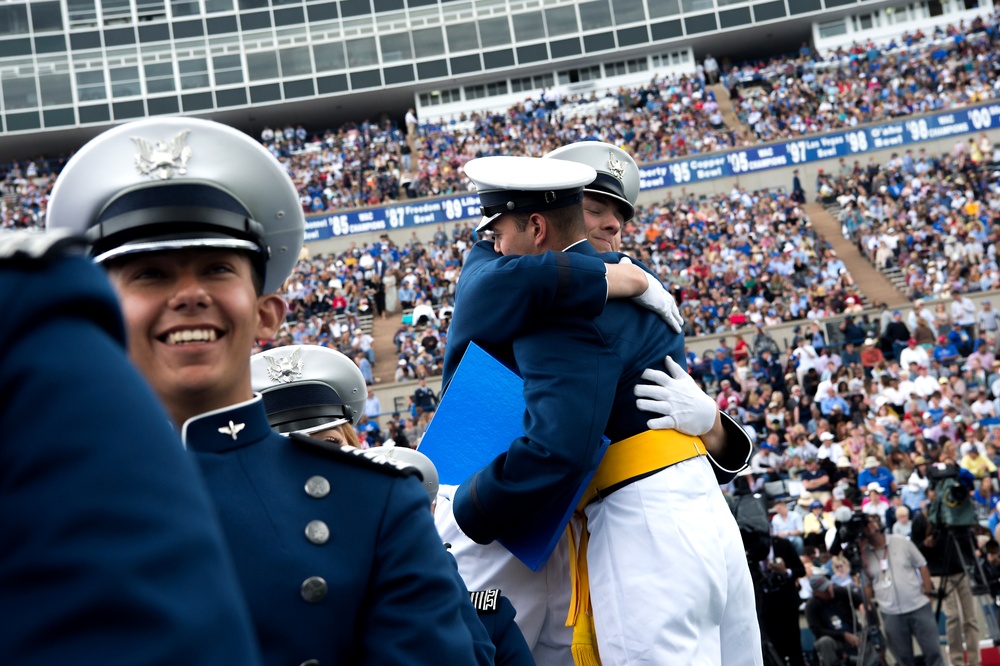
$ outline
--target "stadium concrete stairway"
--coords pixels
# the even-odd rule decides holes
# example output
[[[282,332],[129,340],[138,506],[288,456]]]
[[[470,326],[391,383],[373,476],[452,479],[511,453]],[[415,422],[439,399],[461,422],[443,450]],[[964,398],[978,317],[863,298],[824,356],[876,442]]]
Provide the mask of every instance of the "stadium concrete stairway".
[[[726,126],[734,130],[740,136],[745,139],[749,136],[750,129],[742,124],[737,117],[729,92],[723,84],[719,83],[707,87],[714,94],[716,101],[723,116],[723,120]]]
[[[401,313],[386,313],[385,318],[375,316],[372,320],[372,328],[373,346],[376,362],[373,368],[373,376],[381,383],[388,383],[393,382],[398,359],[393,338],[401,325]]]
[[[905,276],[902,269],[897,266],[891,266],[891,267],[879,269],[880,273],[890,281],[896,289],[905,294],[907,289]],[[835,218],[842,209],[836,204],[826,205],[827,211]]]
[[[815,231],[831,244],[853,278],[867,306],[875,301],[880,301],[890,306],[903,305],[908,303],[905,293],[885,275],[877,270],[850,240],[844,238],[841,232],[841,225],[826,207],[819,203],[807,203],[804,207]]]
[[[904,273],[899,267],[893,265],[893,267],[882,270],[882,274],[899,290],[905,290],[906,285]]]

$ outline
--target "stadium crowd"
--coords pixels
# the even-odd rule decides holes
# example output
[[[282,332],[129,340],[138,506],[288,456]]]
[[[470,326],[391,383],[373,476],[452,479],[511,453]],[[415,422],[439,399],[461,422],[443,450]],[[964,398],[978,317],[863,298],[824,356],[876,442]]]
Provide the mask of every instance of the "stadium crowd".
[[[918,31],[885,44],[856,44],[850,49],[838,49],[821,58],[806,46],[797,56],[732,69],[722,80],[732,91],[738,119],[750,128],[757,140],[764,142],[841,129],[900,117],[953,108],[1000,97],[1000,59],[995,48],[998,34],[995,15],[965,25],[938,27],[930,36]]]
[[[1000,274],[996,261],[997,221],[1000,214],[1000,172],[995,171],[1000,161],[1000,152],[984,132],[981,136],[958,140],[950,153],[934,156],[922,148],[895,154],[886,164],[848,165],[842,159],[838,172],[820,178],[818,195],[822,200],[840,207],[838,214],[844,235],[857,243],[860,250],[881,270],[895,266],[902,272],[907,296],[911,299],[947,294],[954,291],[982,291],[1000,288]]]

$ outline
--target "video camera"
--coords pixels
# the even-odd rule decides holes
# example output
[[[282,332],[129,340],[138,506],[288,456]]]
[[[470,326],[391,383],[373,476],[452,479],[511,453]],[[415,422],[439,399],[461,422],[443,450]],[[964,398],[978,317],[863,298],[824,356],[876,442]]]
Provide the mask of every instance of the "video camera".
[[[851,512],[847,507],[840,507],[835,514],[836,533],[835,548],[831,552],[838,547],[851,565],[852,571],[859,572],[861,567],[860,540],[865,537],[865,529],[871,517],[859,512]]]
[[[928,478],[933,482],[936,496],[929,509],[928,517],[936,538],[945,540],[945,568],[950,560],[958,563],[968,579],[973,596],[984,595],[990,592],[989,581],[976,555],[977,546],[975,532],[980,528],[971,494],[973,477],[953,463],[934,463],[928,470]]]
[[[979,524],[970,494],[972,490],[971,483],[961,478],[961,470],[955,463],[939,463],[931,464],[928,470],[928,478],[933,483],[937,497],[930,508],[929,517],[930,521],[936,528],[949,527],[973,527]]]
[[[839,519],[836,521],[837,531],[837,538],[841,543],[856,542],[860,540],[864,535],[864,530],[868,520],[865,514],[858,512],[856,513],[851,513],[849,518],[845,520]]]

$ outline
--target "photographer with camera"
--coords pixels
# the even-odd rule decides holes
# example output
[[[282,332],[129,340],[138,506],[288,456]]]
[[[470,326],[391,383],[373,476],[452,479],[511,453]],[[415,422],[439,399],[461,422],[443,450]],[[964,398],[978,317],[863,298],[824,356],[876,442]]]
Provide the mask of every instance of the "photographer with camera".
[[[767,557],[759,563],[761,574],[761,613],[762,627],[779,655],[791,666],[804,666],[798,610],[801,603],[798,580],[806,575],[805,567],[794,546],[788,539],[772,536],[771,547]]]
[[[980,666],[980,632],[975,609],[976,604],[964,563],[975,563],[975,554],[969,530],[976,524],[975,510],[969,497],[969,480],[954,464],[936,463],[929,468],[929,477],[933,485],[928,490],[929,516],[919,513],[914,517],[911,538],[926,559],[928,568],[938,587],[938,608],[946,614],[946,630],[950,661],[953,666]]]
[[[814,647],[818,657],[820,666],[839,666],[848,662],[844,657],[857,655],[863,628],[855,612],[855,607],[861,606],[861,597],[859,591],[835,585],[824,574],[810,577],[812,596],[806,604],[805,614],[808,625],[815,638]],[[861,666],[872,666],[879,663],[879,656],[872,650]]]
[[[943,666],[944,662],[939,645],[937,624],[930,603],[934,593],[926,559],[912,542],[901,536],[885,534],[879,516],[866,516],[859,538],[859,547],[863,579],[868,597],[874,599],[881,614],[887,643],[898,664],[911,666],[915,664],[912,644],[915,639],[923,654],[926,666]]]
[[[798,609],[801,602],[798,593],[798,579],[806,575],[805,567],[791,542],[784,538],[773,536],[768,517],[767,503],[763,495],[753,491],[753,478],[748,469],[741,472],[733,481],[733,492],[727,498],[741,533],[753,585],[763,641],[765,664],[777,666],[786,663],[792,666],[804,666],[799,625]]]

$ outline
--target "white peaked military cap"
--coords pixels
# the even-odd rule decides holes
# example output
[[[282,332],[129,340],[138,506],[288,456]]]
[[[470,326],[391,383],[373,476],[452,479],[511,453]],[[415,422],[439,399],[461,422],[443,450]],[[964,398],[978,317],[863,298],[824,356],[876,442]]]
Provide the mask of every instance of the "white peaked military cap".
[[[582,163],[593,167],[596,172],[596,179],[585,187],[584,191],[609,197],[615,200],[623,214],[625,221],[632,219],[635,213],[634,207],[640,190],[640,176],[638,167],[635,161],[627,152],[616,146],[604,142],[582,141],[561,147],[545,155],[545,158],[565,160]]]
[[[520,212],[539,212],[565,207],[582,201],[583,188],[595,179],[596,171],[588,165],[568,161],[554,163],[541,158],[504,156],[491,156],[470,160],[464,167],[465,174],[475,183],[481,202],[482,219],[476,229],[481,232],[502,214]]]
[[[421,475],[423,486],[430,498],[431,504],[436,501],[439,485],[439,476],[435,466],[428,456],[416,450],[406,447],[384,446],[371,449],[386,457],[398,462],[417,468]]]
[[[295,186],[276,158],[254,139],[226,125],[201,119],[180,117],[148,119],[120,125],[93,138],[71,158],[57,179],[48,204],[47,228],[68,228],[87,237],[93,246],[92,255],[98,263],[133,253],[197,247],[242,249],[252,253],[264,277],[264,293],[276,292],[293,269],[303,243],[304,217]]]
[[[277,431],[283,433],[297,432],[305,434],[338,426],[348,422],[355,426],[362,415],[367,397],[367,388],[361,371],[349,357],[335,350],[313,345],[280,346],[251,356],[251,380],[253,390],[261,394],[270,425]]]

